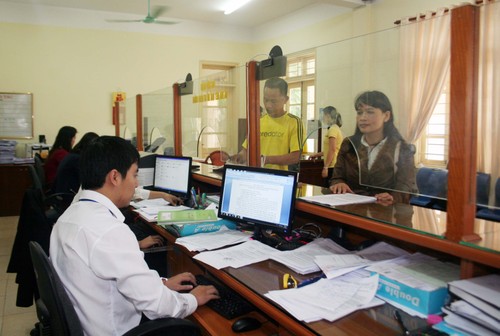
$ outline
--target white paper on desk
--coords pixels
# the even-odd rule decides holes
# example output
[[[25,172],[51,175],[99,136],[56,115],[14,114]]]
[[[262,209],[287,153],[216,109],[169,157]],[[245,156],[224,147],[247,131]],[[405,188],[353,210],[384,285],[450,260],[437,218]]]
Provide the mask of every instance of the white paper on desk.
[[[499,321],[478,309],[472,305],[463,300],[458,300],[453,302],[448,306],[442,308],[442,311],[447,314],[453,313],[458,315],[460,317],[465,318],[469,320],[479,324],[495,332],[500,335],[500,321]]]
[[[395,279],[400,282],[411,287],[429,291],[442,287],[446,287],[448,282],[459,279],[460,270],[458,266],[450,263],[442,262],[432,257],[419,253],[414,254],[371,265],[366,269],[376,272],[385,276],[391,279]]]
[[[266,294],[266,296],[279,304],[298,319],[309,322],[325,319],[329,321],[334,321],[357,310],[382,304],[384,303],[374,297],[378,286],[378,275],[363,277],[365,276],[354,277],[340,277],[332,280],[324,279],[310,285],[300,288],[272,291]]]
[[[182,237],[177,238],[175,243],[184,246],[191,251],[201,251],[217,249],[225,246],[232,245],[250,240],[251,236],[251,233],[243,232],[234,230],[230,230],[223,226],[219,231],[199,234]]]
[[[291,251],[283,251],[272,255],[270,258],[290,268],[300,274],[307,274],[319,271],[320,270],[317,264],[315,263],[314,258],[319,255],[324,255],[346,253],[349,251],[347,250],[330,239],[322,238],[318,238],[308,244]]]
[[[331,206],[336,206],[352,204],[367,203],[371,203],[376,202],[376,198],[372,196],[368,196],[350,193],[344,194],[333,194],[310,196],[305,196],[300,198],[300,199],[314,203]]]
[[[336,254],[316,256],[314,260],[319,267],[324,273],[328,279],[336,277],[370,265],[378,261],[394,259],[404,255],[410,255],[406,251],[391,245],[384,242],[379,242],[361,251],[353,253]]]
[[[221,269],[227,267],[239,268],[248,265],[269,259],[270,255],[279,252],[275,249],[255,240],[250,240],[239,245],[213,251],[205,252],[200,253],[193,257],[195,259],[203,262],[217,269]]]

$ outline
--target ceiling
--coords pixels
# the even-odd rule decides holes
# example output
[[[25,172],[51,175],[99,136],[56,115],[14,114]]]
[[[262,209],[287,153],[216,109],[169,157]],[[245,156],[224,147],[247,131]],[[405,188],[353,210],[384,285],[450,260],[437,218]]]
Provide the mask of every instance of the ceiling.
[[[318,14],[323,19],[328,11],[331,17],[360,6],[369,1],[357,0],[253,0],[230,15],[224,15],[223,10],[231,0],[150,0],[152,9],[156,6],[165,6],[167,10],[159,17],[163,20],[182,22],[190,21],[191,22],[230,25],[240,28],[253,29],[265,24],[269,24],[288,16],[300,17],[302,13],[306,16]],[[147,0],[2,0],[2,2],[36,6],[44,6],[105,12],[105,16],[109,19],[122,19],[124,14],[136,15],[138,20],[144,18],[147,13]]]

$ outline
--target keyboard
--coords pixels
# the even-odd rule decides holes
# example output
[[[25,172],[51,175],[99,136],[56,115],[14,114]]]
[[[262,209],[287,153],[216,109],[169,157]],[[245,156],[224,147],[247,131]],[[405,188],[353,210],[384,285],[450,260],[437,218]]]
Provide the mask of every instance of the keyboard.
[[[212,280],[203,275],[196,275],[196,280],[198,285],[213,285],[219,292],[220,299],[210,300],[206,305],[225,318],[230,320],[248,313],[256,309],[251,304],[233,290],[230,288],[218,282]]]

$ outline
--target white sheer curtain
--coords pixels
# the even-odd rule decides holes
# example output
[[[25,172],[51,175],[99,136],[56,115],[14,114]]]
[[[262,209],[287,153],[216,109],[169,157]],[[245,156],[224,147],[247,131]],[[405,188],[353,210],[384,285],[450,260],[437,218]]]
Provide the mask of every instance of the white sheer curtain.
[[[434,16],[431,12],[426,13],[425,17],[417,17],[416,22],[411,23],[409,18],[401,19],[400,42],[400,111],[407,116],[401,118],[406,122],[400,125],[400,131],[409,143],[414,143],[419,137],[431,116],[446,82],[450,67],[450,17],[445,8],[440,8]]]
[[[496,181],[500,174],[500,155],[498,155],[498,149],[500,129],[500,1],[495,1],[482,6],[480,10],[481,17],[480,22],[480,44],[479,67],[479,80],[478,87],[479,91],[478,108],[478,160],[477,167],[479,171],[491,174],[490,203],[493,206],[494,194],[494,186]]]

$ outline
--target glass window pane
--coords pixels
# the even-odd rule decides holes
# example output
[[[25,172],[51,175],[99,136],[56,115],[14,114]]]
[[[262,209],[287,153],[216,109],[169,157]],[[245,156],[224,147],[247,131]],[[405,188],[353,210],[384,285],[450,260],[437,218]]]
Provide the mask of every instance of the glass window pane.
[[[288,91],[290,91],[290,104],[300,104],[301,102],[301,89],[299,88],[292,88]]]

